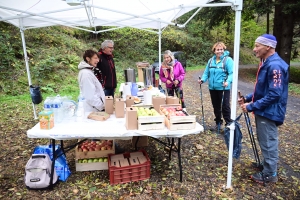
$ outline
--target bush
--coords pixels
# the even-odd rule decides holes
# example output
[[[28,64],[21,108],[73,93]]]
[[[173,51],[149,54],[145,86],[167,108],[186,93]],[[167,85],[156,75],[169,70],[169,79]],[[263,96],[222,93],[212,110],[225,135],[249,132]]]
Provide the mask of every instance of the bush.
[[[290,77],[289,82],[292,82],[300,84],[300,68],[298,67],[290,67]]]

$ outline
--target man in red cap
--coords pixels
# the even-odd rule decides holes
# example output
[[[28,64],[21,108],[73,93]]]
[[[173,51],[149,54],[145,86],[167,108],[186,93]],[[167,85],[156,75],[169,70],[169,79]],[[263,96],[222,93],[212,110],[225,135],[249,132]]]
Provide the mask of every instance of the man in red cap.
[[[276,182],[278,181],[277,172],[277,164],[279,159],[278,152],[278,126],[284,123],[288,94],[288,79],[289,81],[288,65],[275,51],[277,43],[275,35],[265,34],[258,37],[255,42],[255,46],[253,50],[256,56],[261,59],[257,74],[254,92],[244,97],[237,99],[244,112],[254,112],[255,118],[257,137],[264,159],[262,164],[263,170],[259,173],[252,175],[251,178],[255,181],[261,183]]]

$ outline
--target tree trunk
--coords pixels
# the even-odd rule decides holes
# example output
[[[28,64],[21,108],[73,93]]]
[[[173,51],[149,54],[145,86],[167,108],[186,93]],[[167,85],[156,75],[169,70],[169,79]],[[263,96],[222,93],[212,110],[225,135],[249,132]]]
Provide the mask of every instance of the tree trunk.
[[[297,0],[277,0],[275,6],[274,23],[273,35],[276,36],[277,40],[277,45],[276,50],[277,52],[280,56],[286,63],[290,64],[292,45],[293,33],[295,22],[295,12],[284,12],[284,5],[290,3],[296,3]]]

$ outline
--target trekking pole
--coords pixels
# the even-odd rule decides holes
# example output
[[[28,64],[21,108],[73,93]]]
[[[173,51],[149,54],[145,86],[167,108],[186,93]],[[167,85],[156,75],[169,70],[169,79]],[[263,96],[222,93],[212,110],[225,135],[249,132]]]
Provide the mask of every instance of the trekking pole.
[[[257,148],[253,132],[251,125],[250,118],[248,114],[248,112],[246,113],[244,113],[244,115],[248,131],[252,147],[254,155],[256,162],[256,164],[257,168],[261,168],[260,166],[261,164]],[[243,96],[242,97],[240,91],[238,91],[238,96],[243,99],[243,104],[245,101],[245,100]]]
[[[204,119],[204,112],[203,105],[202,90],[201,84],[202,85],[201,83],[200,85],[200,96],[201,100],[202,112],[202,120],[204,131],[206,129]],[[199,80],[201,80],[201,76],[199,76]]]

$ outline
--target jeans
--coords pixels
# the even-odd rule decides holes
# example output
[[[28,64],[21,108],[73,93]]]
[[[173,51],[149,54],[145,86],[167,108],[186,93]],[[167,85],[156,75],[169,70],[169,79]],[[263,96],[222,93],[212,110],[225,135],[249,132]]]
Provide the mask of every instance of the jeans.
[[[105,96],[112,96],[114,99],[114,94],[115,88],[111,89],[104,89]]]
[[[263,165],[263,173],[267,175],[273,175],[276,171],[277,173],[277,164],[279,159],[278,150],[278,129],[274,121],[271,120],[267,118],[257,115],[255,115],[255,119],[257,134],[257,138],[264,158]]]
[[[231,112],[230,105],[230,90],[208,90],[210,91],[211,101],[213,106],[216,124],[222,124],[223,122],[222,117],[222,113],[226,124],[228,124],[232,121],[230,117]],[[222,101],[222,97],[223,99],[223,104]],[[221,106],[222,103],[222,108]]]

